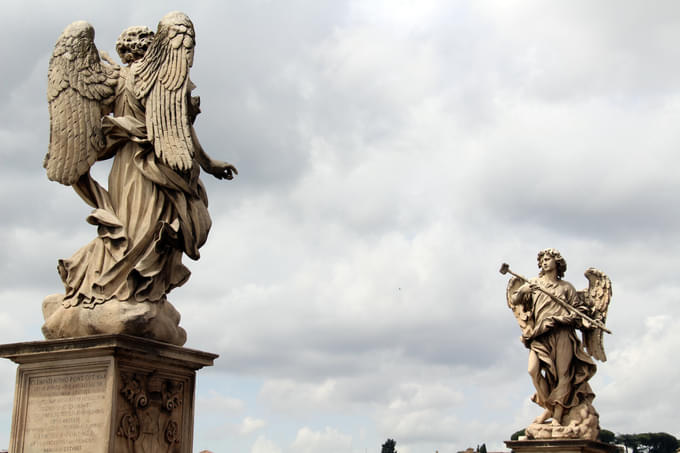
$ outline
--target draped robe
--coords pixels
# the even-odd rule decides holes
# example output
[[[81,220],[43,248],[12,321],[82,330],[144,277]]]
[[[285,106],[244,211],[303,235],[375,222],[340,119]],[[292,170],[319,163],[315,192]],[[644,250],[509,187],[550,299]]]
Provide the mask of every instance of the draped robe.
[[[532,326],[523,331],[522,340],[527,347],[537,355],[540,364],[538,378],[546,382],[547,393],[539,387],[531,399],[544,408],[551,408],[558,404],[567,409],[574,407],[587,400],[592,400],[594,395],[588,381],[596,373],[596,365],[585,351],[576,333],[579,318],[541,292],[535,290],[524,298],[518,297],[517,303],[523,303],[531,309]],[[545,290],[574,306],[578,300],[576,291],[570,283],[563,281],[552,283],[535,278],[530,281],[537,284]]]
[[[206,192],[198,176],[201,168],[194,157],[191,169],[185,173],[176,172],[156,157],[153,146],[147,138],[144,104],[134,96],[134,78],[128,67],[123,67],[121,71],[112,115],[104,117],[103,126],[107,141],[107,148],[101,159],[114,156],[107,191],[87,174],[73,187],[86,202],[95,208],[86,221],[97,226],[98,236],[68,259],[59,261],[58,268],[66,289],[63,305],[90,308],[110,300],[145,302],[160,302],[170,290],[184,284],[191,273],[181,262],[183,252],[193,259],[199,259],[199,249],[205,242],[212,223],[208,213]]]

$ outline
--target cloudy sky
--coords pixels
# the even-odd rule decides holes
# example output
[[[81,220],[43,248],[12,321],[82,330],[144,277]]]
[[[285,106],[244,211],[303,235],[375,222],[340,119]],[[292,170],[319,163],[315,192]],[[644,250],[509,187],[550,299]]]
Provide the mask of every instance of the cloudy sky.
[[[235,163],[241,174],[232,182],[205,179],[214,225],[200,261],[184,260],[194,273],[188,283],[170,294],[189,336],[186,346],[221,354],[214,367],[199,372],[194,451],[261,453],[376,453],[387,437],[396,439],[399,453],[453,452],[485,442],[492,451],[541,412],[528,398],[533,391],[526,369],[527,352],[518,339],[520,331],[503,297],[507,279],[497,272],[503,260],[519,273],[536,275],[536,251],[546,247],[559,248],[568,261],[567,277],[579,290],[587,285],[582,271],[593,265],[611,276],[614,292],[605,344],[609,357],[592,380],[602,427],[621,433],[664,431],[680,437],[680,368],[675,365],[680,337],[680,280],[675,272],[680,265],[679,163],[680,135],[680,4],[674,1],[531,1],[369,0],[116,2],[112,8],[102,1],[2,2],[0,121],[0,324],[3,343],[42,339],[40,305],[44,296],[63,290],[55,265],[93,238],[96,230],[84,221],[90,210],[71,189],[48,181],[41,166],[48,142],[48,116],[45,92],[48,59],[58,35],[71,21],[83,19],[95,25],[97,46],[115,56],[114,40],[129,25],[155,25],[167,11],[180,9],[192,17],[198,36],[193,78],[204,110],[195,125],[205,149],[213,156]],[[15,364],[0,362],[0,447],[8,446]],[[102,182],[107,178],[107,163],[98,163],[93,174]]]

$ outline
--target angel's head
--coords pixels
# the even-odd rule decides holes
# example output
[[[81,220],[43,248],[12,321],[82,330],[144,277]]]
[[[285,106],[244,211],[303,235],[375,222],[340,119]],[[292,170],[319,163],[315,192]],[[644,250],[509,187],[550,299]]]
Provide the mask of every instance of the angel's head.
[[[540,251],[537,256],[538,266],[540,270],[539,272],[539,276],[544,275],[545,271],[544,272],[543,262],[546,257],[550,258],[555,261],[556,272],[556,276],[559,281],[563,278],[567,268],[567,264],[565,259],[561,255],[557,249],[549,248]]]
[[[145,26],[133,26],[124,30],[119,37],[116,43],[116,49],[123,63],[130,64],[142,58],[151,44],[155,33],[149,28]]]

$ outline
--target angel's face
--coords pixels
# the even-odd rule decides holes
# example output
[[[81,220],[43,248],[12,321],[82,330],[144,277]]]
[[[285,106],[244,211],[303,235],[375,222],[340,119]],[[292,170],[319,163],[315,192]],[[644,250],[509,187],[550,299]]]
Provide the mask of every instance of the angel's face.
[[[547,253],[542,256],[541,261],[541,269],[545,272],[549,272],[553,271],[557,269],[557,263],[554,257]]]

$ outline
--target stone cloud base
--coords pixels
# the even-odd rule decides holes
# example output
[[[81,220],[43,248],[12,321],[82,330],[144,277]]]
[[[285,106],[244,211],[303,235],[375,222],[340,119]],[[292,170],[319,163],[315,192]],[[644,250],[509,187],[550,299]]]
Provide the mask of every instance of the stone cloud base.
[[[0,356],[18,363],[9,451],[13,453],[137,453],[191,453],[193,440],[194,397],[196,370],[212,364],[217,355],[126,335],[103,335],[89,337],[0,345]]]
[[[547,440],[527,440],[505,441],[506,446],[511,449],[512,453],[620,453],[617,446],[597,441],[580,439],[549,439]]]

